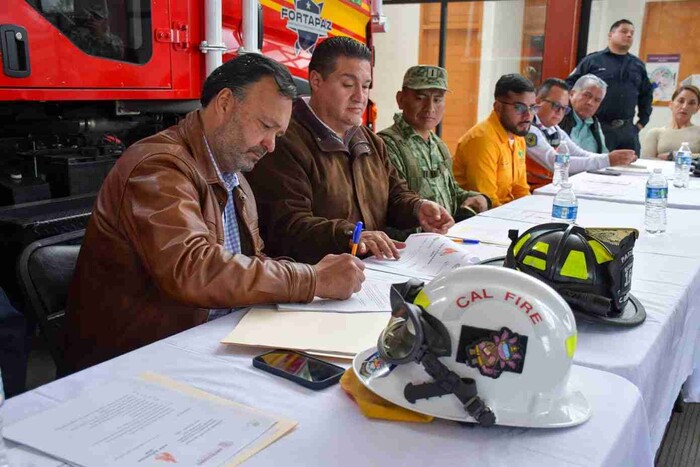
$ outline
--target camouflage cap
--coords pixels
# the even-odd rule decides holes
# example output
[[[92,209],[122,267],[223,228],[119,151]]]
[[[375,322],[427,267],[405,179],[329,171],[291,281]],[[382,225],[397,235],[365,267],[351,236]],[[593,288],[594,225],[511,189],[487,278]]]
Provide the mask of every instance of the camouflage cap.
[[[403,80],[403,87],[404,87],[416,90],[423,89],[441,89],[447,91],[449,90],[447,86],[447,71],[443,68],[437,66],[423,65],[418,65],[410,68],[406,71]]]

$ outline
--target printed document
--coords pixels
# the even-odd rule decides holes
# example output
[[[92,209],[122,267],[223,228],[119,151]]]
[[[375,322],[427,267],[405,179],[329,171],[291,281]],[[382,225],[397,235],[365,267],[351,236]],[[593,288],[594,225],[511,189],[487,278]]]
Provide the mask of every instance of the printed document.
[[[358,312],[380,312],[391,311],[390,298],[389,300],[391,283],[373,280],[367,278],[362,284],[362,290],[354,294],[347,300],[339,300],[323,299],[316,296],[311,303],[305,304],[298,303],[284,304],[278,304],[277,306],[280,311],[299,311],[353,313]]]
[[[199,397],[158,384],[139,379],[123,379],[88,389],[76,398],[5,428],[5,437],[72,464],[88,467],[113,466],[160,466],[172,464],[192,466],[220,466],[231,462],[238,454],[276,429],[277,419],[242,406],[233,406],[212,398]]]
[[[451,239],[442,235],[428,233],[412,234],[407,240],[405,248],[400,250],[400,258],[396,260],[381,260],[374,257],[364,260],[366,268],[426,280],[431,280],[440,275],[462,266],[477,264],[480,260]]]

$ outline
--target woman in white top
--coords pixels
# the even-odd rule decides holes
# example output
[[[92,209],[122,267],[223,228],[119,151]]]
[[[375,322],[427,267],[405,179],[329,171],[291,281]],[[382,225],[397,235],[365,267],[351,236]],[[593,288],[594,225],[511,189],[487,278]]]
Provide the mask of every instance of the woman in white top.
[[[690,119],[700,110],[700,89],[691,85],[683,85],[674,92],[669,107],[672,113],[672,123],[668,126],[649,130],[642,144],[641,157],[646,158],[658,158],[664,160],[673,160],[673,153],[678,150],[683,142],[688,142],[695,158],[700,154],[700,127],[693,124]]]

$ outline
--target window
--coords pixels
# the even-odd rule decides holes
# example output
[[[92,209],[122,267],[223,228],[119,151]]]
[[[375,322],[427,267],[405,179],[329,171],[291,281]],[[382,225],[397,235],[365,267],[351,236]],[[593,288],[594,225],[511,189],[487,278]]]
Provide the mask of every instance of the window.
[[[547,0],[455,1],[449,3],[446,29],[445,62],[451,92],[446,95],[446,108],[442,123],[442,138],[453,152],[456,148],[459,138],[471,127],[488,116],[492,109],[495,83],[501,75],[508,73],[520,73],[537,85],[547,76],[542,77],[545,27]],[[409,66],[417,64],[437,64],[440,34],[440,4],[426,3],[422,5],[404,4],[392,4],[385,0],[384,12],[387,16],[391,27],[388,33],[375,34],[373,38],[376,58],[374,76],[383,78],[375,80],[371,95],[378,107],[377,129],[383,129],[393,124],[393,115],[397,108],[394,96],[401,85],[403,74]]]
[[[150,0],[25,0],[65,35],[69,40],[86,53],[98,57],[140,64],[146,63],[152,55],[151,12]]]

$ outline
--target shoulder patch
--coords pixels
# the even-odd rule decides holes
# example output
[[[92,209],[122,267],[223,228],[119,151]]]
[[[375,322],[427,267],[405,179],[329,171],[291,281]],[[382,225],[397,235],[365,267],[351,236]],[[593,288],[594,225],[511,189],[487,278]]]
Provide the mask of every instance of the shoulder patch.
[[[533,133],[528,133],[525,138],[527,147],[535,147],[537,144],[537,136]]]

